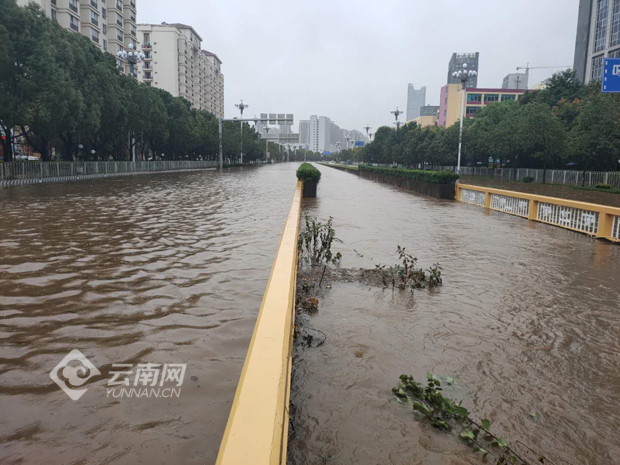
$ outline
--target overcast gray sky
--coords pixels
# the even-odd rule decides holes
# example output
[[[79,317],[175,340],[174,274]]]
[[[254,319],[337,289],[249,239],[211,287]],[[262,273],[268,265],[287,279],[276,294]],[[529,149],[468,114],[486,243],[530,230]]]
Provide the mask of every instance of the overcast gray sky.
[[[239,115],[234,106],[242,97],[251,107],[247,110],[251,116],[263,112],[295,113],[295,123],[314,114],[328,116],[343,128],[360,130],[368,123],[375,128],[393,122],[390,112],[398,105],[405,110],[408,83],[427,87],[427,104],[438,105],[441,86],[446,84],[448,62],[453,52],[480,52],[479,87],[501,87],[503,77],[529,62],[532,66],[572,65],[576,32],[578,0],[384,0],[380,1],[360,0],[138,0],[138,23],[180,22],[193,26],[203,38],[203,48],[217,54],[224,63],[226,117]],[[530,86],[549,77],[556,70],[531,70]]]

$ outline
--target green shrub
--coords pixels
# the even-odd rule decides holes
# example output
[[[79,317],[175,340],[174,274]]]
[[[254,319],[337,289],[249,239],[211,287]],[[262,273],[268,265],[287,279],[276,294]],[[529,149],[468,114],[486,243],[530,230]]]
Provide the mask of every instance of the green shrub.
[[[393,168],[375,167],[364,165],[359,165],[359,170],[362,171],[374,172],[374,173],[394,176],[404,178],[439,184],[453,184],[460,178],[459,174],[448,171],[433,171]]]
[[[313,181],[318,183],[321,177],[321,173],[319,170],[309,163],[303,163],[298,169],[296,173],[298,180],[307,181]]]
[[[527,176],[523,178],[523,182],[526,183],[533,183],[535,179],[533,178],[535,177]]]
[[[598,189],[611,189],[611,185],[607,184],[606,184],[600,183],[602,184],[597,184],[595,187]]]

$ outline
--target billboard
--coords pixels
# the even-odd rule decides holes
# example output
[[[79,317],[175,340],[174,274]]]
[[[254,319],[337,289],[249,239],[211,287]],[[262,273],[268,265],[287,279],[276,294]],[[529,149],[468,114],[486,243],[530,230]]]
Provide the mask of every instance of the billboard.
[[[332,153],[329,151],[325,151],[321,154],[324,156],[331,156]]]
[[[355,147],[363,147],[365,146],[365,142],[363,141],[355,141]]]

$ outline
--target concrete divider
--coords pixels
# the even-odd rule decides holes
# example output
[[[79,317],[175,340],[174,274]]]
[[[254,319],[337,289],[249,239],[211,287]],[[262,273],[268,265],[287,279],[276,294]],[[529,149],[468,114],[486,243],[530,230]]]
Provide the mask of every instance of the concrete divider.
[[[580,232],[615,242],[620,242],[620,208],[553,197],[458,183],[456,187],[456,200],[480,206],[544,223]]]
[[[297,264],[297,249],[303,184],[298,180],[291,206],[261,306],[240,379],[216,463],[222,465],[250,465],[285,464],[286,458],[288,432],[290,388]]]

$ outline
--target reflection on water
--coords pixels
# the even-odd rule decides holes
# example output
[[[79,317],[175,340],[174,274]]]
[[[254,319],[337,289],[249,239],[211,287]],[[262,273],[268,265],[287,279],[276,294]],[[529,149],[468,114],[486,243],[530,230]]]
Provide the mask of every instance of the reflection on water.
[[[512,442],[520,440],[551,457],[558,465],[610,465],[619,463],[620,442],[618,438],[620,386],[620,248],[570,231],[484,210],[479,207],[427,198],[325,167],[317,199],[304,200],[304,212],[324,218],[333,216],[337,235],[345,242],[335,247],[344,254],[342,266],[372,268],[377,264],[396,264],[395,247],[400,244],[418,257],[423,268],[438,261],[444,266],[444,286],[437,290],[414,293],[365,288],[354,284],[337,284],[320,297],[320,311],[309,319],[309,325],[327,334],[327,342],[319,348],[299,350],[295,356],[292,400],[295,431],[289,444],[289,464],[335,463],[340,464],[477,464],[481,461],[453,436],[440,433],[414,418],[411,408],[394,402],[390,391],[403,372],[422,380],[427,371],[454,376],[458,384],[448,390],[446,396],[464,400],[464,405],[480,418],[489,418],[498,434]]]
[[[258,310],[296,182],[293,164],[219,172],[170,173],[61,184],[1,189],[0,252],[0,463],[214,463]],[[181,396],[177,399],[107,399],[105,386],[112,363],[188,363]],[[80,349],[102,372],[79,402],[72,402],[49,378],[49,372],[72,349]]]

